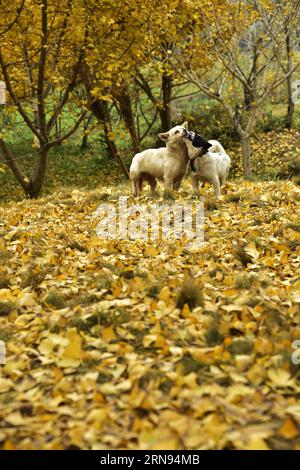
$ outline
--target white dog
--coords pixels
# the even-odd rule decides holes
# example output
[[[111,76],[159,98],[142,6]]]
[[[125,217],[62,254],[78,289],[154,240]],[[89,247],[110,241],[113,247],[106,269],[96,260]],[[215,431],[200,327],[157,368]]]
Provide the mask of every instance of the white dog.
[[[157,179],[163,181],[165,190],[179,189],[183,178],[185,174],[189,158],[187,147],[183,138],[188,134],[188,123],[184,122],[181,126],[177,126],[165,133],[161,133],[158,137],[166,143],[166,147],[155,149],[149,149],[135,155],[130,166],[130,178],[132,182],[132,192],[133,196],[137,196],[137,194],[142,192],[143,182],[146,181],[150,184],[152,195],[156,194]]]
[[[221,187],[225,182],[230,168],[231,160],[220,143],[216,140],[211,140],[207,141],[201,136],[192,132],[188,132],[185,138],[191,164],[191,168],[193,172],[192,178],[192,182],[195,194],[199,194],[199,181],[203,183],[207,182],[212,184],[214,188],[215,197],[221,197]]]

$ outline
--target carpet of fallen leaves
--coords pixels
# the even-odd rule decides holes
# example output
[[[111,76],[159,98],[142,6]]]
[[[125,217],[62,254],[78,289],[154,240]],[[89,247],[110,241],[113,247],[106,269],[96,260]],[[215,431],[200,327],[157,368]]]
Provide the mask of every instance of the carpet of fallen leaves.
[[[118,196],[129,192],[128,186],[91,191],[68,190],[34,201],[12,202],[0,206],[0,339],[7,344],[7,363],[0,367],[0,447],[6,449],[300,449],[300,366],[292,363],[293,342],[300,337],[300,223],[299,218],[300,188],[291,181],[251,183],[235,181],[227,183],[222,201],[213,201],[209,187],[202,190],[205,200],[205,243],[195,251],[187,251],[182,242],[104,241],[96,237],[94,212],[101,201],[117,204]],[[191,185],[187,180],[176,198],[181,201],[191,201]],[[138,201],[153,204],[147,193]]]

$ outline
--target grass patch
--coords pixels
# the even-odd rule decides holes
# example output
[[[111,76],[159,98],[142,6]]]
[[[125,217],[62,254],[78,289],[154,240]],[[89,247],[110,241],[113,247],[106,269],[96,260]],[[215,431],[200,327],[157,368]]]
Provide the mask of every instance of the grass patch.
[[[71,239],[69,240],[68,241],[66,247],[71,249],[74,250],[78,250],[78,251],[87,253],[88,251],[88,249],[84,246],[76,241],[76,240]]]
[[[175,201],[176,199],[173,193],[169,191],[164,191],[163,195],[163,199],[167,201]]]
[[[0,316],[8,316],[14,308],[14,305],[8,302],[2,302],[1,300],[0,305]]]
[[[6,276],[0,276],[0,289],[2,289],[9,288],[10,284],[9,278]]]
[[[298,156],[297,158],[293,158],[289,163],[289,170],[292,176],[296,176],[296,177],[300,175],[300,159]]]
[[[251,288],[255,279],[255,277],[250,275],[251,276],[246,275],[242,276],[243,275],[237,275],[235,279],[235,283],[234,287],[241,290],[243,289],[248,290]]]
[[[300,245],[300,240],[293,240],[289,242],[287,243],[289,244],[287,244],[291,251],[296,251]]]
[[[114,311],[97,311],[84,320],[82,318],[78,317],[73,318],[70,322],[70,327],[76,327],[78,331],[89,332],[93,327],[97,326],[107,326],[111,325],[116,326],[120,325],[130,322],[131,316],[129,311],[121,308]]]
[[[50,306],[56,309],[63,309],[65,306],[65,296],[59,293],[55,292],[50,292],[47,296],[45,300],[45,303]]]
[[[197,373],[198,372],[204,367],[204,364],[199,361],[198,361],[192,357],[189,353],[186,353],[177,363],[177,368],[181,369],[183,373],[183,375],[187,375],[193,372]]]
[[[208,346],[211,347],[221,344],[223,341],[224,337],[219,331],[217,326],[215,325],[208,329],[208,330],[205,335],[205,339]]]
[[[177,298],[176,307],[182,309],[186,303],[191,310],[199,306],[203,305],[203,300],[202,289],[199,284],[196,280],[189,276],[189,277],[185,278],[184,282]]]
[[[76,294],[78,295],[74,295],[73,297],[66,301],[66,305],[70,307],[75,307],[79,305],[89,305],[95,303],[99,301],[98,297],[94,294]]]
[[[13,257],[13,254],[8,251],[9,250],[4,249],[0,249],[0,262],[1,264],[5,264],[8,261]]]
[[[122,271],[121,270],[120,276],[126,279],[130,279],[129,280],[134,278],[135,276],[135,274],[133,270],[129,269],[126,270]]]
[[[107,201],[110,195],[101,191],[97,190],[93,191],[91,191],[85,199],[85,202],[88,203],[95,203],[105,201]]]
[[[30,287],[37,288],[42,281],[44,280],[48,272],[47,270],[41,271],[34,271],[34,269],[32,269],[22,274],[21,281],[21,287],[24,288]]]
[[[300,232],[300,224],[290,223],[286,225],[285,228],[289,228],[296,232]]]
[[[160,290],[159,286],[155,285],[154,285],[152,286],[151,286],[147,293],[149,297],[154,298],[156,298],[158,295],[160,291]]]
[[[9,328],[1,328],[0,333],[0,341],[8,342],[12,337],[13,335],[13,328],[11,327],[7,327]]]
[[[243,266],[247,267],[248,264],[252,263],[252,257],[247,253],[246,252],[242,246],[238,245],[234,250],[234,255],[243,265]]]
[[[218,206],[216,199],[212,198],[206,198],[204,202],[204,209],[208,211],[211,211],[218,210],[219,207]]]
[[[237,203],[241,201],[242,197],[243,196],[239,193],[234,193],[230,194],[227,194],[225,198],[225,201],[229,203]]]
[[[227,346],[227,350],[233,355],[250,355],[253,350],[253,344],[247,340],[237,339]]]

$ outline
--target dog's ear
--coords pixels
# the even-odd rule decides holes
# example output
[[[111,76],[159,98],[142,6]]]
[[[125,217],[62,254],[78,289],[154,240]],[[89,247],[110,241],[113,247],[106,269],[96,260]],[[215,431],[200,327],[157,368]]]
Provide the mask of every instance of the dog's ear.
[[[182,124],[182,128],[183,127],[186,129],[188,129],[188,122],[186,121]]]
[[[195,134],[194,138],[192,142],[194,147],[199,148],[203,148],[207,151],[212,145],[204,138],[199,134]]]
[[[165,142],[167,141],[169,137],[169,133],[167,131],[166,133],[162,133],[158,134],[158,136],[161,140]]]

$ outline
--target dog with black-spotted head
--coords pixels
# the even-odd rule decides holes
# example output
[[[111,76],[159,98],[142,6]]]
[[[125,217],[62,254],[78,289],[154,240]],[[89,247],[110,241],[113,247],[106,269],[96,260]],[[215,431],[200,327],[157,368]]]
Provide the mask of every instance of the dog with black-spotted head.
[[[212,184],[214,188],[215,197],[221,197],[221,187],[225,182],[230,168],[231,160],[218,140],[207,140],[202,136],[192,131],[188,131],[184,138],[187,147],[192,173],[192,182],[195,194],[198,195],[199,191],[199,182],[203,183],[207,182]]]

